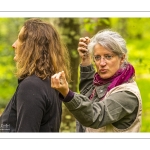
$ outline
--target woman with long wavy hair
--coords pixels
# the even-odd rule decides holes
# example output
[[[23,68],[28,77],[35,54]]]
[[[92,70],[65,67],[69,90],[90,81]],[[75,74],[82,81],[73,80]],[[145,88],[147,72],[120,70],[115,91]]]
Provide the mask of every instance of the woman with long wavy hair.
[[[18,39],[14,42],[12,46],[15,51],[15,55],[14,59],[16,63],[16,69],[17,67],[16,75],[18,79],[18,85],[14,94],[12,98],[8,104],[0,118],[1,128],[1,132],[59,132],[61,120],[62,108],[62,104],[60,100],[59,101],[58,91],[54,90],[50,85],[50,77],[54,74],[60,71],[64,70],[68,79],[70,80],[70,68],[69,55],[67,49],[61,41],[60,36],[56,30],[52,25],[41,20],[36,18],[31,18],[26,21],[20,31],[18,35]]]

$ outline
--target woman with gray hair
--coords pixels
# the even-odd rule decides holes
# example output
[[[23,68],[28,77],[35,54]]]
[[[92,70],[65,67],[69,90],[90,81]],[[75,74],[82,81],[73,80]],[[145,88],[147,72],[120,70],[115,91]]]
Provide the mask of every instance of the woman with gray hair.
[[[134,78],[135,76],[135,71],[133,66],[128,62],[127,57],[127,52],[126,43],[124,39],[118,33],[111,30],[104,30],[99,32],[92,38],[86,37],[80,38],[78,46],[78,51],[81,58],[80,69],[80,80],[79,87],[80,93],[70,91],[65,77],[65,73],[63,71],[56,74],[51,77],[52,87],[56,89],[60,92],[60,97],[69,111],[73,114],[77,121],[77,125],[76,128],[77,132],[140,132],[141,123],[142,105],[142,101],[140,92]],[[92,64],[92,57],[94,62]]]

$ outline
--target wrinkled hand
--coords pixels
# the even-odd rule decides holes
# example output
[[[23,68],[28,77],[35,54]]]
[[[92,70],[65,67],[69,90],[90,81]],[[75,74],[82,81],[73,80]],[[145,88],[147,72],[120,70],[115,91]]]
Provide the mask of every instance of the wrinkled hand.
[[[82,64],[87,65],[89,65],[91,63],[91,59],[89,58],[91,58],[89,53],[88,48],[87,48],[90,41],[90,38],[88,37],[83,37],[79,39],[78,48],[77,48],[79,55],[80,56],[82,60]]]
[[[66,97],[69,91],[68,82],[67,83],[64,71],[60,71],[62,72],[57,73],[52,76],[51,77],[51,87],[57,90],[65,97]]]
[[[87,54],[88,56],[88,51],[87,47],[89,42],[90,42],[90,38],[88,37],[83,37],[79,39],[78,48],[77,49],[79,54],[81,58],[86,56]]]

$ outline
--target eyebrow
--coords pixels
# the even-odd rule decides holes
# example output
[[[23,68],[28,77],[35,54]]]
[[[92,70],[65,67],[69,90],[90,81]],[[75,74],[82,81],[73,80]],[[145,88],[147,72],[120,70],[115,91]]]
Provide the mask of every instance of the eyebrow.
[[[113,53],[106,53],[108,54],[104,54],[104,56],[107,55],[116,55]],[[98,54],[99,55],[93,55],[96,56],[102,56]]]

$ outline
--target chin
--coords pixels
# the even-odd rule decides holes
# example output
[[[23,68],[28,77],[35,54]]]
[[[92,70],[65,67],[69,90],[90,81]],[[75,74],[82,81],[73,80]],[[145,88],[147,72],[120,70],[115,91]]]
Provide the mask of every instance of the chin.
[[[15,56],[14,59],[15,63],[17,60]]]
[[[99,74],[102,79],[107,79],[111,77],[111,76],[104,74],[106,75],[102,74]]]

